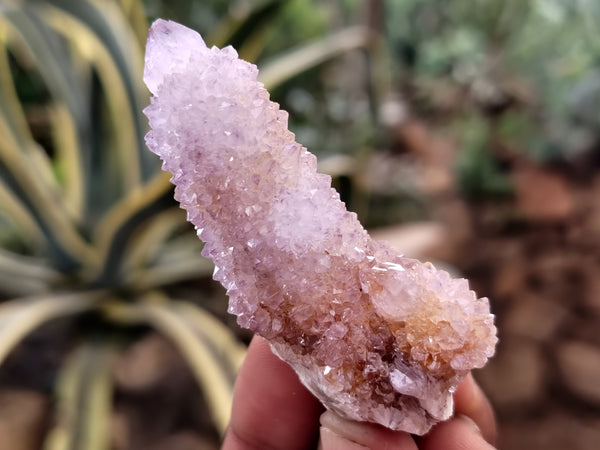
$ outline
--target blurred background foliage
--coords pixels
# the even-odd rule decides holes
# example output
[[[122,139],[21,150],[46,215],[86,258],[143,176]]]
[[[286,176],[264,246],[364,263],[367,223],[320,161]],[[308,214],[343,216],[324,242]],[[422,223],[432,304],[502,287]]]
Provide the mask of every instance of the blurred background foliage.
[[[65,449],[214,448],[227,423],[233,380],[249,336],[236,328],[226,314],[226,298],[210,279],[212,265],[200,256],[201,244],[172,199],[171,185],[142,141],[148,126],[142,112],[149,95],[142,83],[143,51],[148,24],[158,16],[178,21],[199,31],[209,45],[233,45],[242,57],[259,65],[261,80],[290,116],[290,126],[301,143],[319,156],[321,170],[331,175],[344,200],[368,228],[417,221],[443,222],[453,231],[442,236],[455,247],[431,253],[414,249],[415,256],[433,256],[460,265],[466,247],[478,261],[470,234],[511,230],[538,221],[547,227],[564,226],[573,210],[570,184],[596,179],[600,134],[599,2],[548,0],[324,0],[214,0],[169,2],[162,0],[0,0],[0,360],[0,436],[7,436],[2,449]],[[477,276],[485,266],[462,265]],[[401,244],[409,248],[419,239],[412,236]]]

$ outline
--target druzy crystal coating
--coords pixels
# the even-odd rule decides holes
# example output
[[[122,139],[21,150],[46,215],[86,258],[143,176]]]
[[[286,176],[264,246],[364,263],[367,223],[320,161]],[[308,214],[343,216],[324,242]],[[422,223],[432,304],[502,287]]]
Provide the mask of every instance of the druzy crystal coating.
[[[215,262],[214,278],[224,285],[230,298],[229,311],[237,316],[238,323],[268,339],[274,353],[294,368],[303,384],[331,410],[349,419],[379,423],[387,427],[419,434],[452,415],[452,392],[471,369],[482,367],[493,354],[497,338],[487,298],[478,299],[465,279],[452,279],[449,274],[421,262],[400,256],[388,244],[371,240],[354,213],[347,211],[326,175],[317,173],[315,156],[302,147],[287,128],[288,115],[269,99],[269,94],[257,80],[257,67],[239,59],[234,48],[207,48],[199,34],[176,23],[159,19],[152,26],[148,38],[144,79],[153,96],[145,112],[152,127],[146,138],[148,147],[163,159],[163,169],[172,173],[176,196],[205,244],[203,254]]]

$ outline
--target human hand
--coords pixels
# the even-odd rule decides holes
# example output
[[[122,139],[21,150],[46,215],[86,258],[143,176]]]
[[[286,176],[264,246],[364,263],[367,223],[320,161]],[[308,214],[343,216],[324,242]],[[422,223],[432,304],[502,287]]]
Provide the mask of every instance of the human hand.
[[[321,404],[302,386],[295,373],[288,365],[272,354],[267,343],[261,337],[255,337],[251,344],[245,361],[240,371],[235,388],[231,421],[221,450],[307,450],[311,449],[330,450],[492,450],[496,437],[496,425],[492,409],[486,397],[470,375],[460,384],[454,396],[455,404],[455,416],[449,420],[438,424],[425,436],[416,437],[404,432],[396,432],[374,424],[353,422],[341,418],[330,412],[325,412]]]

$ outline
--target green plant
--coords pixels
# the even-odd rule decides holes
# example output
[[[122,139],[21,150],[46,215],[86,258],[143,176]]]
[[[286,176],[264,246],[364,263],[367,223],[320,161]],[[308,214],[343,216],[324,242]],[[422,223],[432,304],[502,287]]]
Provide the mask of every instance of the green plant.
[[[244,348],[226,327],[191,301],[173,299],[168,287],[177,282],[209,275],[213,266],[200,256],[201,243],[186,225],[184,214],[173,200],[168,175],[161,172],[157,161],[145,148],[143,137],[147,125],[141,112],[149,98],[141,80],[146,27],[144,10],[138,2],[56,1],[18,3],[2,7],[0,18],[0,225],[0,291],[6,301],[0,305],[0,363],[28,333],[48,321],[66,316],[97,318],[95,330],[83,333],[57,378],[57,424],[47,437],[46,448],[50,450],[66,448],[91,449],[107,448],[107,430],[110,411],[110,362],[123,338],[119,330],[131,324],[148,324],[167,336],[182,353],[203,389],[217,428],[223,432],[228,421],[233,378],[244,354]]]
[[[597,72],[599,47],[593,36],[600,20],[600,6],[598,2],[542,0],[532,2],[513,0],[494,2],[479,0],[407,0],[386,3],[386,20],[387,42],[395,53],[398,64],[397,77],[404,97],[415,115],[435,123],[438,128],[450,133],[463,149],[459,166],[462,191],[484,198],[507,192],[507,181],[495,166],[496,157],[491,150],[499,146],[512,149],[512,158],[548,162],[566,162],[573,167],[584,167],[596,158],[594,151],[600,139],[595,101],[600,91]],[[487,123],[479,143],[474,147],[472,140],[471,121],[462,119],[466,116],[476,116]]]
[[[201,244],[185,220],[185,215],[174,201],[168,174],[161,172],[157,159],[146,150],[143,139],[147,123],[141,112],[149,97],[142,83],[143,48],[148,24],[142,3],[134,0],[52,0],[6,3],[0,10],[0,299],[0,364],[27,335],[47,322],[66,317],[95,326],[80,328],[80,337],[60,370],[56,386],[57,422],[47,435],[45,449],[108,449],[108,427],[111,410],[111,360],[131,335],[123,331],[141,324],[155,328],[172,341],[184,357],[203,390],[216,428],[223,433],[228,422],[233,380],[246,350],[229,329],[190,299],[174,299],[174,284],[209,276],[213,264],[200,256]],[[270,87],[349,49],[364,46],[368,37],[361,28],[340,31],[276,59],[266,66],[267,83]],[[235,37],[249,55],[258,55],[267,42],[254,24],[273,18],[285,2],[266,2],[249,11],[245,19],[225,20],[216,35],[225,43]],[[294,66],[281,66],[281,61],[296,62]]]
[[[457,168],[459,185],[464,196],[471,200],[500,199],[509,197],[512,193],[512,186],[508,175],[502,171],[501,166],[493,157],[493,153],[489,148],[488,136],[489,132],[487,122],[476,116],[468,118],[463,126],[465,131],[463,147],[456,164]]]

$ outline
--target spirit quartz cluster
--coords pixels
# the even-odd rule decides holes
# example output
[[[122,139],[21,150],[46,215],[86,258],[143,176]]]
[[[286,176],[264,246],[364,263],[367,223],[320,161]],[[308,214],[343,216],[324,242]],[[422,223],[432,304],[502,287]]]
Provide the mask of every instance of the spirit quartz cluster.
[[[394,429],[423,434],[435,423],[452,415],[452,391],[471,369],[482,367],[494,352],[497,337],[487,298],[478,299],[465,279],[456,279],[426,263],[403,257],[385,243],[373,241],[357,220],[356,214],[347,211],[331,184],[330,177],[316,172],[317,158],[300,145],[287,128],[287,113],[269,99],[269,94],[257,80],[257,67],[239,59],[233,48],[207,48],[199,34],[177,23],[158,19],[152,26],[148,37],[144,79],[153,96],[145,112],[152,127],[146,138],[149,148],[161,157],[164,169],[174,174],[175,194],[205,244],[203,254],[215,262],[214,278],[224,284],[230,299],[229,311],[237,316],[238,323],[268,339],[273,352],[293,367],[303,383],[329,409],[352,420],[375,422]]]

